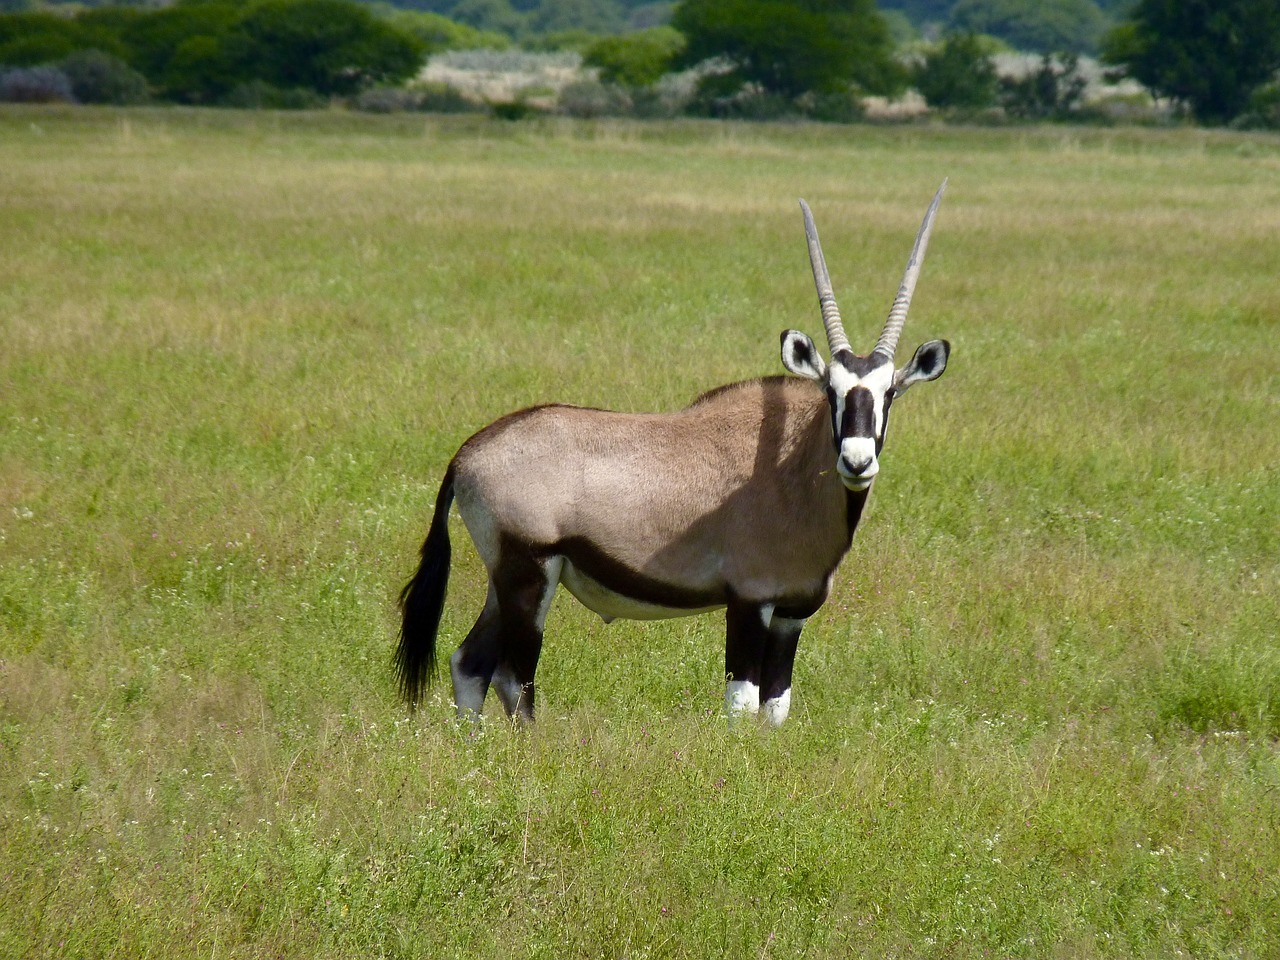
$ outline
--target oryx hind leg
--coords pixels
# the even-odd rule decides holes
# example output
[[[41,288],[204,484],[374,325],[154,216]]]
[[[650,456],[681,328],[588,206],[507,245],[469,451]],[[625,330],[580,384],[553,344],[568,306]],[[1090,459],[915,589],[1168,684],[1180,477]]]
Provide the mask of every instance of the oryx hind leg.
[[[491,572],[487,602],[475,625],[450,660],[456,708],[460,718],[481,715],[487,690],[492,684],[508,716],[533,720],[534,677],[541,650],[544,623],[558,582],[561,565],[560,557],[540,558],[527,548],[506,545]]]
[[[562,561],[558,556],[540,557],[525,547],[504,546],[502,562],[494,573],[501,626],[497,666],[491,682],[508,716],[528,721],[533,721],[535,693],[534,681],[542,646],[545,621],[559,581]]]
[[[462,643],[450,657],[450,667],[455,706],[460,718],[478,717],[482,714],[485,697],[498,663],[500,643],[500,624],[498,598],[491,580],[485,606],[476,622]]]

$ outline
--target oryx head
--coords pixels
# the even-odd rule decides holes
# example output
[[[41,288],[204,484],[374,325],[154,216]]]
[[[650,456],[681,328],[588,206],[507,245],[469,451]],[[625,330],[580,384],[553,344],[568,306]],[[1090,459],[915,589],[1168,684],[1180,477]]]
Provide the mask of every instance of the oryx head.
[[[946,340],[932,340],[920,346],[908,364],[895,370],[894,357],[938,207],[946,184],[945,179],[927,210],[896,297],[878,342],[868,356],[854,354],[845,335],[813,218],[807,203],[801,201],[810,258],[830,350],[830,364],[824,362],[810,337],[793,329],[782,333],[782,361],[788,371],[821,384],[826,390],[831,413],[833,436],[837,456],[836,469],[846,488],[855,491],[867,490],[879,469],[878,459],[886,434],[890,404],[914,383],[936,379],[944,372],[951,347]]]

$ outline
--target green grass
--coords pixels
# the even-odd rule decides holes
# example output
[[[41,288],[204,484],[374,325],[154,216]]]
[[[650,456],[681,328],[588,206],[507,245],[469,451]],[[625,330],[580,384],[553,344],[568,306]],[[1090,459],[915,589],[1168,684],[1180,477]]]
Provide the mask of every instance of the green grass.
[[[966,129],[540,122],[4,107],[0,125],[0,955],[68,957],[1273,957],[1280,949],[1280,285],[1280,142],[1273,137],[1187,130]],[[870,508],[832,595],[801,640],[792,717],[779,732],[728,727],[722,716],[722,618],[602,625],[565,596],[553,608],[539,681],[541,723],[528,731],[453,723],[446,688],[413,718],[396,702],[390,667],[397,589],[411,573],[444,465],[464,437],[506,410],[547,399],[640,410],[677,408],[716,383],[778,371],[779,330],[821,331],[795,198],[812,204],[851,338],[869,347],[891,299],[923,208],[943,175],[951,178],[902,348],[942,335],[955,345],[948,374],[902,401]],[[459,545],[441,643],[447,653],[470,625],[484,593],[475,553]]]

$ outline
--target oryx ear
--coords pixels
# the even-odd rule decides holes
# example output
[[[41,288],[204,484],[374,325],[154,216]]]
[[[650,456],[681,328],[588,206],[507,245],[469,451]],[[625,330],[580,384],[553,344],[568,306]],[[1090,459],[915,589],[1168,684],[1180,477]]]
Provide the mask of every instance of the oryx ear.
[[[819,382],[824,382],[826,377],[826,366],[812,340],[805,334],[795,330],[786,330],[781,335],[781,352],[783,365],[790,372],[798,376]]]
[[[918,348],[910,362],[895,373],[893,391],[895,398],[903,393],[914,383],[935,380],[943,373],[946,367],[950,351],[950,343],[945,340],[932,340],[923,344]]]

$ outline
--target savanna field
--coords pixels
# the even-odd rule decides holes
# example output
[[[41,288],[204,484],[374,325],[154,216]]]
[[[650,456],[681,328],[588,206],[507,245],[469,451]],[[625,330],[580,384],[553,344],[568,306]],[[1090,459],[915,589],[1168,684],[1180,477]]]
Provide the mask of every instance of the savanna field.
[[[312,958],[1276,957],[1280,951],[1280,144],[1275,136],[1187,130],[650,124],[3,107],[0,122],[0,957]],[[831,597],[801,638],[790,721],[774,732],[723,718],[723,615],[606,626],[561,591],[549,617],[534,729],[511,728],[495,702],[478,727],[453,720],[446,677],[416,715],[397,700],[391,667],[398,590],[413,571],[443,470],[460,441],[504,411],[548,400],[632,410],[674,410],[721,382],[779,372],[779,331],[822,332],[796,198],[812,204],[853,347],[871,349],[926,205],[943,176],[951,177],[899,353],[937,336],[954,345],[947,374],[898,403],[880,477]],[[455,562],[439,647],[447,655],[470,627],[484,598],[483,571],[455,516]]]

